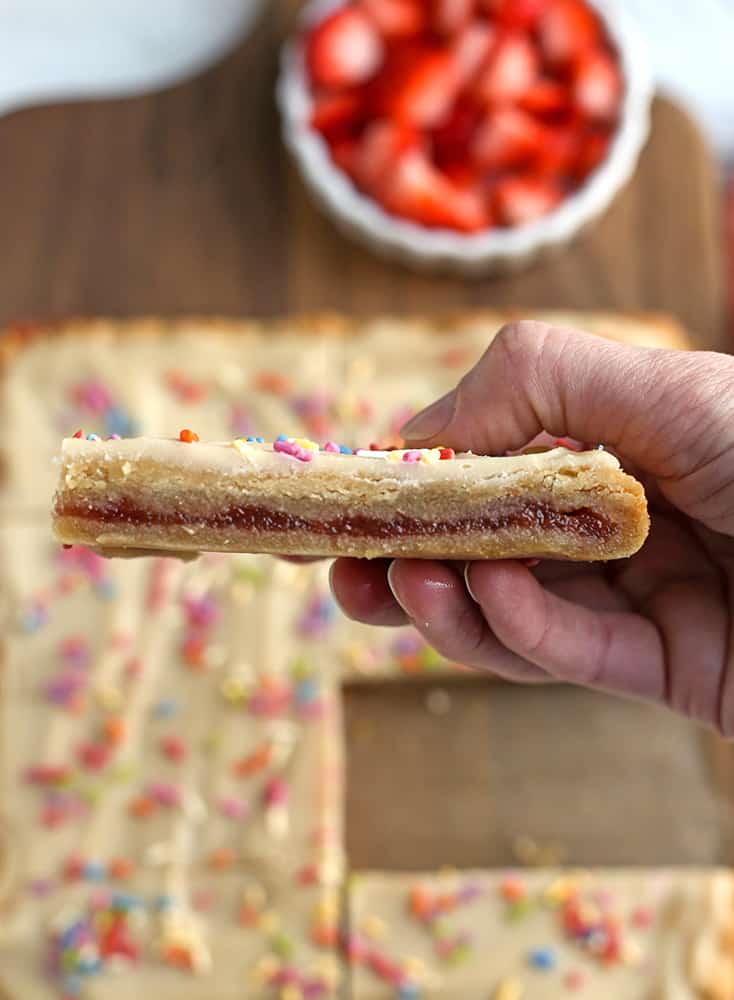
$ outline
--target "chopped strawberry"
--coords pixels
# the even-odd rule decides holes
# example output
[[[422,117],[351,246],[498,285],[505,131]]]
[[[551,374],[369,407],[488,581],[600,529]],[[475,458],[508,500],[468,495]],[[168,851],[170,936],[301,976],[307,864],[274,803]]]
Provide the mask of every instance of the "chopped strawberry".
[[[325,92],[315,97],[310,121],[312,128],[326,136],[332,136],[350,130],[360,125],[365,113],[362,95],[355,90],[349,91]]]
[[[595,13],[581,0],[553,0],[539,21],[539,35],[541,47],[546,58],[551,65],[562,66],[572,62],[599,42],[600,26]]]
[[[427,27],[427,13],[423,0],[361,0],[361,6],[371,19],[382,36],[388,40],[413,37],[421,33]]]
[[[480,0],[480,7],[484,9],[489,13],[501,24],[508,27],[524,30],[533,30],[541,15],[552,0]]]
[[[397,168],[389,177],[384,190],[382,200],[384,206],[388,211],[426,226],[453,229],[468,233],[480,231],[488,226],[488,218],[481,191],[461,190],[436,168],[430,162],[423,154],[418,152],[404,156],[400,161]]]
[[[577,62],[574,69],[573,92],[578,106],[591,118],[602,121],[612,121],[617,115],[622,94],[622,80],[618,65],[610,55],[601,50],[593,50],[584,54]]]
[[[562,193],[558,186],[551,181],[530,176],[531,177],[508,177],[498,182],[494,194],[495,206],[500,222],[510,226],[520,226],[538,219],[554,209],[561,199]]]
[[[438,33],[444,35],[450,35],[454,34],[467,25],[474,11],[474,0],[431,0],[431,27]]]
[[[487,179],[486,172],[475,166],[457,163],[448,165],[442,172],[458,191],[462,192],[477,203],[477,199],[481,199],[484,222],[483,228],[489,228],[495,225],[495,220],[492,214],[490,198],[493,183]]]
[[[478,190],[483,186],[485,179],[484,172],[478,167],[465,163],[454,162],[441,167],[441,171],[451,182],[457,189],[465,191],[473,189]]]
[[[578,152],[573,171],[574,176],[577,181],[582,181],[605,160],[608,154],[611,138],[610,132],[602,129],[595,129],[578,138]]]
[[[537,80],[533,86],[523,94],[519,102],[520,106],[526,111],[544,118],[562,115],[569,111],[571,104],[571,97],[568,87],[551,79],[543,78]]]
[[[359,144],[358,140],[351,138],[344,138],[340,137],[330,143],[330,150],[332,159],[338,167],[350,176],[354,176],[359,148]]]
[[[511,107],[501,108],[487,116],[477,129],[472,142],[470,151],[473,161],[489,170],[502,170],[521,165],[531,160],[538,152],[543,142],[545,130],[533,117],[519,109]]]
[[[455,38],[452,46],[452,50],[456,63],[460,84],[464,86],[472,81],[482,66],[486,62],[491,51],[496,37],[493,27],[487,22],[474,20],[459,32]]]
[[[581,141],[578,128],[572,125],[560,127],[544,127],[542,138],[533,161],[533,169],[537,174],[547,177],[568,177],[574,175],[580,152]]]
[[[459,98],[446,122],[432,133],[433,155],[435,161],[444,170],[450,165],[467,164],[467,151],[482,117],[482,109],[467,98]]]
[[[383,55],[383,44],[375,25],[360,8],[347,6],[337,10],[314,27],[308,36],[306,48],[307,61],[312,80],[318,85],[335,88],[351,86],[368,80],[379,68]]]
[[[359,142],[353,165],[353,175],[358,185],[373,196],[377,196],[390,172],[395,169],[400,159],[405,155],[420,149],[423,141],[421,133],[412,127],[388,120],[376,120],[368,126]]]
[[[406,123],[429,128],[439,125],[448,115],[459,88],[459,76],[456,60],[451,52],[444,48],[433,47],[424,49],[416,53],[403,64],[402,71],[397,74],[392,93],[387,95],[390,113],[399,120]]]
[[[534,84],[538,78],[540,66],[537,51],[527,36],[517,32],[508,32],[499,38],[492,52],[486,67],[480,74],[477,84],[477,91],[481,98],[488,103],[511,101],[522,97]]]

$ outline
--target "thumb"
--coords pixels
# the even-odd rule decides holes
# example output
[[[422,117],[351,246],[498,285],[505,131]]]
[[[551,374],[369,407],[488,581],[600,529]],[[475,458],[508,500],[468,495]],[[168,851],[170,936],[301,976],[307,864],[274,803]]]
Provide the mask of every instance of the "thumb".
[[[734,497],[734,359],[714,353],[664,350],[624,345],[586,334],[529,320],[508,325],[498,333],[479,362],[451,392],[419,414],[403,428],[403,437],[411,444],[441,444],[482,454],[500,454],[520,448],[543,430],[557,437],[567,436],[593,445],[604,443],[659,480],[669,500],[696,516],[712,521],[727,507],[722,496],[714,503],[709,494],[722,486],[722,477],[732,484],[727,500],[730,515]],[[709,498],[711,509],[693,511]]]

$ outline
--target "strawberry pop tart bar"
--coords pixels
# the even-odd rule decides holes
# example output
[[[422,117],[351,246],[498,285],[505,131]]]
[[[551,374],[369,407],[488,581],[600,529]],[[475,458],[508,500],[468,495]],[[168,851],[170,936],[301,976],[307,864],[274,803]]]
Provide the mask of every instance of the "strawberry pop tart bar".
[[[282,437],[269,444],[257,438],[203,444],[192,431],[181,431],[180,440],[146,438],[110,440],[79,436],[63,442],[60,479],[54,505],[55,537],[66,545],[79,543],[105,550],[221,551],[326,556],[441,558],[461,559],[543,557],[577,560],[604,560],[629,556],[643,544],[650,524],[642,485],[622,471],[616,458],[602,449],[578,452],[562,447],[511,457],[491,457],[455,453],[450,448],[354,451],[330,441],[323,447],[309,440]]]

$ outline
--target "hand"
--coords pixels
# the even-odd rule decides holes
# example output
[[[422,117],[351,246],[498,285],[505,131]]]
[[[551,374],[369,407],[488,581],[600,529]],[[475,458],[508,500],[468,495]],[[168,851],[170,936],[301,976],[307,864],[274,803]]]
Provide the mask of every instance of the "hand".
[[[535,570],[515,561],[479,561],[467,565],[415,560],[373,563],[340,558],[332,568],[332,588],[345,613],[358,620],[383,626],[410,623],[446,658],[520,682],[565,681],[654,700],[734,736],[734,359],[719,354],[657,350],[627,346],[533,321],[506,326],[457,388],[419,414],[402,431],[411,446],[441,445],[493,455],[520,448],[541,431],[611,448],[645,484],[652,517],[651,535],[642,550],[630,559],[604,564],[542,562]]]

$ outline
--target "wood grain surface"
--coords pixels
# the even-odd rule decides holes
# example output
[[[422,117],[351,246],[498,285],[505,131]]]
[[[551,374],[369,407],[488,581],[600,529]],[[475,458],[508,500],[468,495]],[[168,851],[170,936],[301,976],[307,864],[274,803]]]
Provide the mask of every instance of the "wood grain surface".
[[[197,79],[165,92],[132,100],[80,104],[25,110],[0,121],[0,205],[5,251],[0,277],[0,320],[75,313],[201,312],[270,315],[294,310],[332,308],[361,313],[389,310],[407,312],[495,305],[669,310],[689,326],[700,345],[711,346],[724,343],[720,192],[713,162],[696,127],[685,114],[666,100],[656,101],[652,135],[636,176],[602,221],[565,251],[517,276],[470,280],[414,274],[346,241],[312,205],[281,145],[273,95],[279,43],[291,24],[293,3],[271,4],[253,34],[223,63]]]
[[[34,109],[0,120],[0,203],[4,249],[0,280],[0,321],[84,313],[203,313],[265,315],[327,308],[355,313],[435,311],[484,305],[667,310],[688,325],[699,347],[725,346],[720,190],[715,166],[697,128],[678,107],[661,98],[655,102],[652,135],[634,179],[602,221],[565,251],[517,276],[470,280],[412,274],[346,241],[313,207],[282,148],[273,97],[278,47],[291,21],[293,4],[272,4],[249,39],[220,66],[175,89],[142,98]],[[348,821],[350,856],[355,866],[418,867],[451,861],[456,864],[506,863],[517,859],[518,835],[537,846],[537,860],[559,855],[577,863],[732,861],[732,757],[729,747],[667,713],[579,691],[515,689],[478,683],[449,689],[449,712],[440,718],[426,709],[426,690],[418,686],[352,690],[348,699],[349,786]]]

